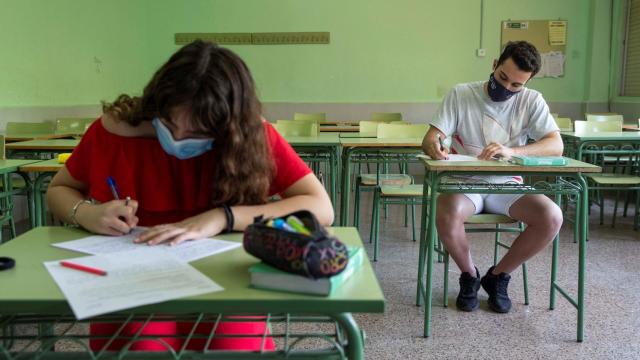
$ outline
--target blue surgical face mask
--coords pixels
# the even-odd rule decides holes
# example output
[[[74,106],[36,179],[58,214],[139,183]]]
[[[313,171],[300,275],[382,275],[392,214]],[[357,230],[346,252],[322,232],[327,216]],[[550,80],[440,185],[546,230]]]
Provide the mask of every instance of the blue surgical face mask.
[[[518,92],[511,91],[506,88],[499,82],[495,79],[493,71],[489,78],[489,82],[487,88],[489,97],[496,102],[501,102],[507,100]]]
[[[198,156],[212,149],[213,139],[205,139],[189,138],[181,140],[175,140],[171,132],[158,118],[153,118],[152,124],[156,130],[157,136],[161,146],[165,152],[182,160]]]

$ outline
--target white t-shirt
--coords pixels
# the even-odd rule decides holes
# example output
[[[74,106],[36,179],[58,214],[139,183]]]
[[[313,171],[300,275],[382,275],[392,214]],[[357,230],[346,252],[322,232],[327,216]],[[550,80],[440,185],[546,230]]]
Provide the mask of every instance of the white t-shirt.
[[[538,140],[551,132],[559,130],[553,118],[550,114],[548,106],[540,93],[532,89],[524,88],[508,100],[501,102],[493,102],[483,89],[484,81],[458,84],[447,94],[430,124],[438,128],[447,136],[452,136],[452,153],[478,156],[488,143],[495,142],[510,147],[522,146],[526,144],[528,139]]]

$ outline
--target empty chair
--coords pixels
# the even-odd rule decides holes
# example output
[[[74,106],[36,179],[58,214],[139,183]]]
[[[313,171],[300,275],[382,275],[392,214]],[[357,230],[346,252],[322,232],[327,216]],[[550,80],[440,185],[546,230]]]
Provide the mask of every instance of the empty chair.
[[[608,121],[574,121],[575,133],[586,133],[609,132],[622,132],[622,121],[618,120],[612,120]]]
[[[322,122],[326,121],[326,113],[294,113],[294,120],[311,120],[315,121]]]
[[[601,122],[604,121],[620,121],[622,124],[624,120],[622,115],[609,113],[610,114],[603,114],[587,113],[586,116],[586,120],[589,121]]]
[[[413,178],[407,174],[407,165],[408,159],[414,156],[416,152],[415,150],[390,150],[388,151],[381,151],[377,156],[381,158],[377,162],[377,169],[375,174],[360,174],[356,180],[354,215],[354,226],[358,227],[360,216],[360,191],[364,188],[373,188],[386,185],[403,186],[409,185],[413,183]],[[403,139],[418,138],[422,139],[428,130],[429,125],[425,124],[391,124],[381,123],[377,125],[377,138],[386,139]],[[400,165],[401,173],[387,173],[386,169],[391,162],[396,163]],[[383,173],[380,173],[380,169],[383,169]]]
[[[285,120],[277,120],[274,126],[279,133],[283,136],[317,136],[318,132],[318,126],[315,122],[309,121]]]
[[[403,114],[399,113],[376,112],[375,112],[371,114],[371,118],[369,118],[373,121],[386,122],[397,121],[401,121],[402,119],[402,115]]]
[[[560,131],[572,132],[573,130],[573,124],[571,119],[570,118],[558,117],[554,117],[556,124],[560,129]]]
[[[95,119],[96,118],[57,118],[55,126],[55,132],[59,134],[84,134],[84,133]]]
[[[379,123],[380,122],[372,121],[360,121],[359,124],[359,132],[362,133],[369,133],[377,135],[377,131]]]

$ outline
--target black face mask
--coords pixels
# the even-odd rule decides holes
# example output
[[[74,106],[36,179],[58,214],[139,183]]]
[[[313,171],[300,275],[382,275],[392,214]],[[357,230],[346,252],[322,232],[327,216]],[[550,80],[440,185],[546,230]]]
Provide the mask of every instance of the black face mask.
[[[512,97],[516,92],[511,91],[506,88],[495,79],[493,71],[489,78],[489,82],[487,88],[489,97],[496,102],[500,102],[505,101]]]

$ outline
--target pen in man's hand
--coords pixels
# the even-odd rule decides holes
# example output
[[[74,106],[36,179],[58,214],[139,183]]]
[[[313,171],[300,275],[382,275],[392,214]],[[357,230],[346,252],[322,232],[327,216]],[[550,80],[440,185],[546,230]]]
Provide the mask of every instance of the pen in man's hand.
[[[442,138],[440,134],[439,133],[435,136],[437,136],[439,143],[440,147],[440,151],[444,151],[445,149],[444,143]]]

